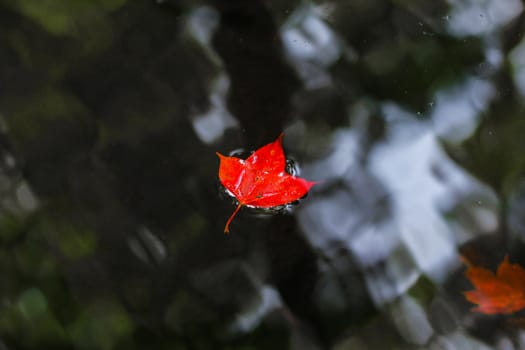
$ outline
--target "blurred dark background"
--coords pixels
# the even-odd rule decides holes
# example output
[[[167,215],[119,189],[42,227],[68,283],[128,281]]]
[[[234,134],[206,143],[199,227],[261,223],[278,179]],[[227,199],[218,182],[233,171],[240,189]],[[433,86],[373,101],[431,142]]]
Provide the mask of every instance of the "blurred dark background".
[[[522,315],[488,316],[471,312],[462,292],[473,288],[465,277],[460,255],[493,271],[506,254],[513,263],[525,264],[525,102],[525,18],[523,0],[339,0],[331,1],[267,0],[0,0],[0,349],[98,349],[271,350],[448,349],[525,349]],[[221,232],[236,203],[220,189],[216,152],[251,151],[274,140],[283,131],[286,155],[297,163],[302,177],[320,182],[297,206],[275,214],[243,208],[232,223],[230,235]]]

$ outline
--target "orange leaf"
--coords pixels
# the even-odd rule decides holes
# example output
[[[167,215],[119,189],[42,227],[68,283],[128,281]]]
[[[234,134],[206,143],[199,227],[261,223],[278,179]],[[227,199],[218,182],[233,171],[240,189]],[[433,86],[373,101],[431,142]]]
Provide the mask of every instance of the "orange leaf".
[[[229,157],[216,152],[220,160],[219,173],[219,179],[226,188],[238,201],[238,206],[225,225],[224,232],[229,232],[229,224],[242,206],[249,206],[263,208],[269,208],[290,203],[304,196],[315,183],[289,174],[285,172],[286,160],[282,147],[282,141],[283,133],[275,141],[260,148],[254,152],[245,160],[235,157]]]
[[[469,302],[479,305],[471,310],[473,311],[488,314],[510,314],[519,311],[525,307],[525,271],[520,265],[509,263],[508,256],[499,265],[496,274],[491,271],[484,268],[471,266],[467,261],[467,269],[465,273],[466,277],[470,280],[475,289],[463,293]]]

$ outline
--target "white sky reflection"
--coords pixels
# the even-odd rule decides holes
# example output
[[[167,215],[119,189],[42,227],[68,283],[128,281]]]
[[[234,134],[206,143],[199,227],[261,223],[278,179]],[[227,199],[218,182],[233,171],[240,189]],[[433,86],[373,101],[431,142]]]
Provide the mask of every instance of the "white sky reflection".
[[[442,138],[452,142],[459,142],[467,138],[477,127],[481,112],[487,108],[490,102],[495,97],[496,92],[493,86],[490,82],[476,78],[470,77],[460,84],[445,90],[437,91],[435,99],[435,107],[431,115],[436,133]]]
[[[463,37],[481,35],[495,31],[506,24],[519,15],[523,8],[523,3],[519,0],[447,0],[452,7],[447,20],[448,28],[448,32],[457,37]]]

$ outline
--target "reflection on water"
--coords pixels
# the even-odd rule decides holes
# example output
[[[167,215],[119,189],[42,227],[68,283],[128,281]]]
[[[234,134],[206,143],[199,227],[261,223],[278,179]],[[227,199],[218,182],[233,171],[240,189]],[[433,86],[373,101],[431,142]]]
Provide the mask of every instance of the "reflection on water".
[[[513,0],[491,1],[485,1],[481,2],[475,1],[467,1],[449,0],[451,7],[450,12],[447,18],[448,29],[451,34],[460,37],[475,35],[481,35],[492,34],[506,25],[513,19],[520,14],[523,9],[523,4],[519,1]]]
[[[0,178],[0,348],[5,349],[334,349],[525,349],[522,311],[507,316],[474,314],[462,292],[473,288],[465,277],[461,257],[493,270],[505,255],[523,267],[525,139],[524,105],[525,85],[525,18],[522,1],[514,0],[461,1],[258,1],[138,1],[114,0],[103,2],[54,0],[48,1],[8,1],[0,6],[2,48],[0,56]],[[299,205],[261,215],[256,210],[240,210],[229,236],[221,233],[232,204],[219,190],[217,152],[252,151],[283,133],[286,155],[300,165],[302,177],[319,182]]]
[[[510,53],[509,57],[511,62],[514,73],[513,77],[516,85],[517,89],[521,95],[525,95],[525,40],[522,40]]]
[[[496,92],[492,84],[484,80],[470,78],[463,82],[459,82],[459,86],[454,86],[449,89],[438,91],[435,98],[435,106],[431,115],[434,125],[435,131],[440,138],[450,142],[461,142],[471,135],[477,126],[482,112],[487,109],[488,105],[495,96]]]

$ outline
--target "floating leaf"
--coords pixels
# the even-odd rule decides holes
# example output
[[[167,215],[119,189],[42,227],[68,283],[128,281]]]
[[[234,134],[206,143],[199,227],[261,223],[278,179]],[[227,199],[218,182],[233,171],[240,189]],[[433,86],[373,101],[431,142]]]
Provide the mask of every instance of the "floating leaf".
[[[249,206],[263,208],[269,208],[290,203],[304,196],[315,183],[289,174],[285,171],[286,161],[282,145],[282,133],[277,140],[258,149],[245,160],[235,157],[229,157],[216,152],[220,159],[219,176],[220,181],[226,188],[238,201],[238,206],[225,225],[224,232],[229,232],[229,225],[242,206]]]
[[[507,255],[504,260],[500,264],[495,275],[492,271],[483,268],[471,266],[467,261],[468,268],[465,273],[466,276],[471,282],[476,289],[464,293],[467,300],[475,304],[479,305],[471,310],[473,311],[488,314],[510,314],[519,311],[525,307],[525,271],[519,264],[510,264]]]

